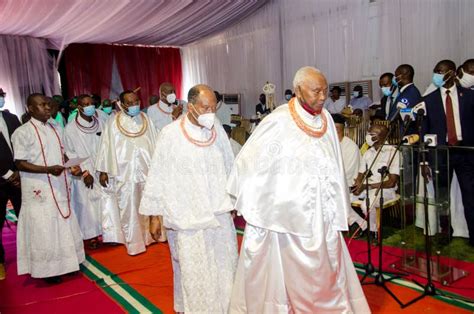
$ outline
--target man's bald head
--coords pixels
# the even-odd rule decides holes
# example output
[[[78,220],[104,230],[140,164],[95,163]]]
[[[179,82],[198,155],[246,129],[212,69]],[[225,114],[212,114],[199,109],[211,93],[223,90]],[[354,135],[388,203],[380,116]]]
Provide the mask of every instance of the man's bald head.
[[[316,68],[307,66],[299,69],[294,76],[293,85],[298,102],[302,105],[306,104],[318,114],[322,111],[323,106],[328,94],[328,85],[325,76]]]
[[[210,101],[218,102],[217,101],[214,92],[212,88],[204,84],[200,84],[191,88],[188,93],[188,103],[190,103],[194,105],[198,105],[203,102]],[[212,93],[212,98],[211,96]]]
[[[216,113],[217,102],[215,94],[212,88],[208,86],[203,84],[199,84],[191,88],[188,93],[188,117],[193,124],[202,126],[203,128],[206,124],[200,124],[199,120],[199,116],[206,114]]]

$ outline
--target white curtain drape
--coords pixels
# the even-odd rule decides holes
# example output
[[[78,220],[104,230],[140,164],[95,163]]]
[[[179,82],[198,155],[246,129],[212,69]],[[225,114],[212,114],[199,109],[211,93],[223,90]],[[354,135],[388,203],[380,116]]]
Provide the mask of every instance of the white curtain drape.
[[[55,66],[55,59],[47,52],[46,40],[22,36],[10,36],[0,35],[0,87],[7,93],[5,107],[7,109],[14,114],[21,115],[25,110],[27,96],[31,93],[36,92],[44,93],[48,95],[58,94],[60,90],[59,85],[59,80]]]
[[[379,100],[378,77],[385,72],[393,72],[400,63],[409,63],[415,67],[415,83],[422,92],[430,82],[433,68],[437,61],[448,58],[459,64],[465,60],[474,57],[474,33],[471,23],[474,12],[474,1],[469,0],[272,0],[253,15],[216,35],[186,46],[182,49],[184,92],[196,83],[207,83],[221,92],[243,93],[243,114],[248,117],[254,114],[255,106],[264,83],[268,80],[277,85],[277,99],[282,101],[284,89],[292,87],[293,76],[297,69],[305,65],[315,66],[323,71],[330,82],[373,80],[375,101]]]

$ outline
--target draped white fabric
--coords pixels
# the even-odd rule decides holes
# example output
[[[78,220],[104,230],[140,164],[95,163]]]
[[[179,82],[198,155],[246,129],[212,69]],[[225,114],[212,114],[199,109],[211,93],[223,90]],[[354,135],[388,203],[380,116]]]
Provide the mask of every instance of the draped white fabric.
[[[0,34],[25,35],[49,39],[54,47],[61,50],[69,43],[117,43],[180,46],[194,41],[222,29],[243,18],[265,4],[267,0],[255,1],[198,1],[186,0],[180,1],[158,0],[47,0],[38,1],[20,0],[0,1]]]
[[[470,0],[447,1],[439,0],[325,0],[321,1],[311,0],[272,0],[250,17],[216,35],[189,45],[183,48],[183,92],[196,83],[207,83],[221,92],[243,92],[243,115],[248,116],[253,114],[262,87],[267,80],[277,85],[277,100],[282,101],[285,88],[292,88],[292,78],[297,69],[305,65],[316,66],[326,74],[330,82],[373,80],[377,85],[379,75],[388,71],[393,72],[400,63],[411,63],[415,69],[415,83],[422,91],[430,82],[432,70],[437,61],[447,58],[459,63],[474,56],[473,32],[471,22],[474,11],[474,3]],[[379,90],[374,85],[374,100],[379,100]]]
[[[48,53],[46,40],[42,39],[19,36],[8,36],[0,35],[0,86],[7,94],[5,108],[16,114],[21,115],[25,110],[27,96],[31,93],[36,92],[43,92],[48,95],[59,94],[59,79],[54,65],[55,61],[53,57]]]

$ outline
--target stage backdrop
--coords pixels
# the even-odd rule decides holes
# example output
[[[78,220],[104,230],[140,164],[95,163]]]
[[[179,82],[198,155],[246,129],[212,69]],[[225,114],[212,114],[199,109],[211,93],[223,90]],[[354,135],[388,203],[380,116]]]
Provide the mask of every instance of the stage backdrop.
[[[138,94],[141,100],[142,107],[147,107],[149,95],[159,93],[159,85],[164,82],[170,82],[175,86],[178,99],[181,95],[181,89],[182,75],[180,49],[176,48],[143,47],[94,44],[71,44],[66,48],[64,56],[65,60],[68,86],[68,93],[69,97],[82,94],[95,94],[100,95],[102,99],[109,98],[111,94],[112,76],[113,66],[117,67],[123,89],[130,89],[141,88]]]

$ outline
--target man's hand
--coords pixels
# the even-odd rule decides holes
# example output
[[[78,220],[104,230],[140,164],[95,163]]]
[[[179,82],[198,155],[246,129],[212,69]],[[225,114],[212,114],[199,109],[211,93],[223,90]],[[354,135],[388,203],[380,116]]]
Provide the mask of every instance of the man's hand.
[[[47,167],[46,172],[46,173],[51,174],[55,176],[59,176],[63,171],[65,168],[63,166],[59,165],[53,165],[55,166],[51,166]]]
[[[92,175],[88,174],[88,175],[84,177],[84,183],[87,188],[93,189],[93,187],[94,179]]]
[[[159,218],[159,216],[151,216],[150,218],[150,222],[149,227],[151,235],[154,240],[158,242],[158,240],[161,236],[161,222]]]
[[[175,120],[182,114],[183,110],[183,105],[179,104],[181,105],[176,106],[173,110],[172,113],[173,120]]]
[[[99,182],[102,187],[107,187],[108,183],[109,182],[107,173],[103,172],[101,172],[99,178]]]
[[[356,196],[360,195],[365,188],[365,185],[361,183],[360,183],[356,185],[351,188],[351,192]]]
[[[20,187],[21,184],[19,183],[21,182],[20,179],[19,171],[14,171],[12,175],[6,181],[15,187]]]
[[[82,174],[82,170],[81,170],[80,166],[74,166],[69,168],[72,175],[75,176],[80,176]]]
[[[421,165],[421,171],[422,175],[426,181],[431,181],[432,179],[432,175],[430,167],[427,165]]]

